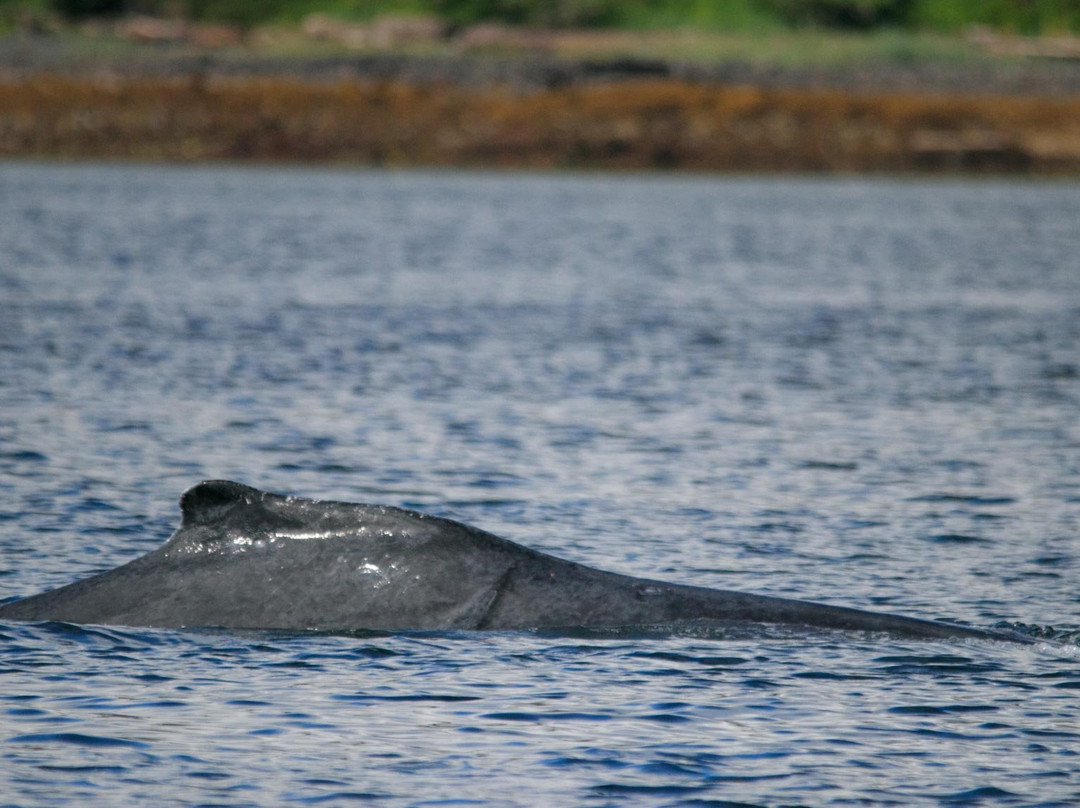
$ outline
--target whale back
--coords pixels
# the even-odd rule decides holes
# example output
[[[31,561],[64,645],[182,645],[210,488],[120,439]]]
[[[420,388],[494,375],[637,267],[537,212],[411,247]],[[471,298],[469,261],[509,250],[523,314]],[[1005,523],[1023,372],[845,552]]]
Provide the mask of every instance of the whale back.
[[[543,555],[457,522],[397,508],[281,496],[229,481],[206,481],[186,491],[181,498],[182,524],[161,548],[115,570],[0,608],[0,618],[155,626],[215,626],[245,628],[322,629],[381,628],[476,628],[495,597],[499,581],[518,561]]]
[[[460,523],[393,507],[326,501],[277,495],[231,481],[203,481],[181,495],[181,526],[162,547],[121,567],[49,592],[0,606],[0,619],[44,620],[140,626],[346,631],[361,629],[517,629],[665,625],[704,620],[745,626],[754,623],[879,632],[922,638],[978,637],[1027,641],[1014,635],[824,604],[646,580],[598,570],[541,553]]]

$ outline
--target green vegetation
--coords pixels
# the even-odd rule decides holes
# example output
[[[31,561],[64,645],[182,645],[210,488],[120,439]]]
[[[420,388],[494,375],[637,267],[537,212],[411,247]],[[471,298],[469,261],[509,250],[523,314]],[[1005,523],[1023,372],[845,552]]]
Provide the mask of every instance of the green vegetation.
[[[1075,0],[949,0],[945,2],[930,0],[914,0],[906,22],[916,27],[948,32],[955,32],[974,24],[984,25],[1011,33],[1030,34],[1056,34],[1080,31],[1080,3]]]
[[[269,23],[294,23],[315,12],[345,19],[365,20],[388,14],[432,14],[461,25],[482,22],[555,27],[612,27],[642,30],[687,28],[716,32],[744,33],[812,28],[863,30],[890,28],[937,33],[955,33],[976,24],[1011,33],[1046,34],[1080,31],[1080,1],[1076,0],[0,0],[0,21],[50,13],[69,19],[128,14],[143,14],[250,25]]]
[[[668,34],[658,33],[640,40],[607,42],[595,41],[556,43],[553,53],[569,60],[605,57],[632,57],[704,63],[737,62],[755,65],[797,68],[809,66],[821,67],[864,66],[873,64],[894,66],[921,63],[972,65],[984,62],[990,58],[979,47],[956,36],[913,32],[888,28],[857,33],[805,28],[806,29],[724,33],[720,32],[675,31]]]
[[[429,0],[187,0],[188,13],[191,19],[249,25],[262,23],[277,24],[293,24],[299,22],[308,15],[316,13],[347,20],[365,21],[386,15],[417,15],[433,13],[433,3]],[[160,4],[162,0],[151,0]]]
[[[784,21],[770,8],[767,0],[644,0],[430,0],[431,11],[459,23],[483,21],[555,27],[613,27],[646,30],[681,28],[738,31],[780,28]]]

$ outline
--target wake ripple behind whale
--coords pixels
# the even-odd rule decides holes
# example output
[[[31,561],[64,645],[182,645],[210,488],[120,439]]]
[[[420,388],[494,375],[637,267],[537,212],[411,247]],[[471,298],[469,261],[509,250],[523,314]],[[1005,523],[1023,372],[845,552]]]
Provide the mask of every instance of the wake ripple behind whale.
[[[278,495],[230,481],[207,481],[190,488],[181,498],[182,523],[162,547],[114,570],[44,593],[0,606],[0,619],[147,626],[343,631],[362,629],[503,629],[645,626],[704,620],[740,625],[757,623],[886,633],[913,638],[981,638],[1031,642],[1023,636],[855,609],[635,578],[591,568],[524,547],[464,524],[393,507],[323,501]]]

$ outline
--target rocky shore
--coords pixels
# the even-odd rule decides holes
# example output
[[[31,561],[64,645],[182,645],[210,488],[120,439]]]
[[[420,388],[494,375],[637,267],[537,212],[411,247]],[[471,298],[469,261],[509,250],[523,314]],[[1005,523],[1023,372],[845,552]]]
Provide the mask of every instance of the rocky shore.
[[[702,64],[628,57],[568,60],[541,56],[425,56],[385,53],[286,58],[155,50],[109,58],[56,51],[45,41],[0,44],[0,157],[336,162],[368,165],[751,171],[1015,172],[1080,173],[1080,69],[1075,62],[1020,61],[958,66],[936,64],[886,65],[863,69],[762,67],[736,63]]]

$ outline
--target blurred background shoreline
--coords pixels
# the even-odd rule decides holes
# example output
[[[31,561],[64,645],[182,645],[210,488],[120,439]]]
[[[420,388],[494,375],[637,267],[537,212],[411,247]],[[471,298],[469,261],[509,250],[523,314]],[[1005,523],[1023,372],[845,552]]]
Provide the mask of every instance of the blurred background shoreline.
[[[737,0],[727,4],[690,0],[281,0],[143,0],[0,0],[0,158],[272,161],[387,166],[643,170],[1078,174],[1080,167],[1080,5],[1070,0],[970,2],[914,0]]]

